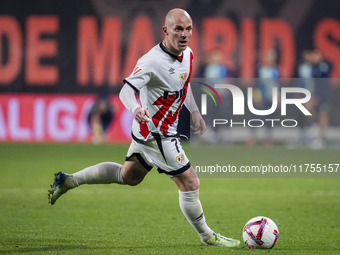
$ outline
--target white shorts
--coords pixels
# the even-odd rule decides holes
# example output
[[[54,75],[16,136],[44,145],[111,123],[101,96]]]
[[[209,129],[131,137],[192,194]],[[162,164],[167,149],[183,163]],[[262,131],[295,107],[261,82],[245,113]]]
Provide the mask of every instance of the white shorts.
[[[131,161],[138,160],[149,172],[154,165],[160,173],[164,173],[171,177],[178,175],[184,172],[189,169],[191,165],[180,143],[180,139],[176,137],[156,138],[152,137],[143,143],[137,142],[133,139],[127,153],[126,160]]]

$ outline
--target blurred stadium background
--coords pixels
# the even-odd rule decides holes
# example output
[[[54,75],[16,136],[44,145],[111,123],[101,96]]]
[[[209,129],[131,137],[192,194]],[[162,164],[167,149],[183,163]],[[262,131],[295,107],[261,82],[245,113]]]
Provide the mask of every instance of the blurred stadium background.
[[[130,131],[131,115],[122,106],[117,96],[123,80],[133,69],[137,59],[154,45],[161,40],[161,29],[164,16],[170,8],[179,7],[186,9],[192,16],[194,23],[194,32],[190,45],[195,54],[194,77],[200,78],[208,54],[217,48],[222,54],[221,63],[228,68],[228,76],[244,78],[255,77],[262,52],[274,49],[277,53],[277,64],[280,69],[280,77],[298,77],[297,67],[302,60],[302,52],[307,49],[319,49],[330,67],[329,77],[336,78],[340,77],[340,23],[339,16],[340,2],[329,0],[282,0],[264,1],[260,0],[244,1],[232,0],[224,1],[202,0],[126,1],[94,0],[72,1],[63,0],[55,1],[34,0],[30,1],[10,1],[0,0],[0,141],[51,142],[87,142],[91,141],[88,123],[88,113],[99,95],[108,95],[114,113],[112,125],[109,126],[107,140],[111,143],[127,143],[130,139]],[[335,81],[332,86],[331,108],[329,114],[330,129],[336,136],[340,122],[339,108],[340,86]],[[187,122],[179,128],[187,132]]]
[[[153,169],[143,183],[136,187],[121,187],[117,185],[102,185],[84,186],[70,192],[52,207],[47,202],[46,194],[55,170],[71,173],[99,162],[112,161],[122,163],[128,148],[132,115],[124,109],[117,95],[122,85],[122,81],[133,69],[138,58],[161,40],[163,19],[169,8],[180,7],[185,9],[193,16],[194,32],[190,46],[195,52],[194,79],[210,78],[206,68],[212,59],[224,67],[223,78],[250,78],[257,77],[262,54],[274,49],[276,56],[275,61],[282,78],[298,77],[304,50],[319,50],[330,69],[326,72],[331,82],[328,114],[329,120],[327,138],[335,144],[340,142],[340,85],[338,81],[340,77],[340,1],[328,0],[127,0],[52,0],[0,0],[0,250],[0,254],[219,254],[226,251],[217,247],[201,248],[197,237],[178,208],[178,192],[175,185],[167,178]],[[218,231],[239,239],[245,222],[255,216],[264,215],[273,219],[279,227],[280,239],[272,252],[276,254],[339,254],[340,185],[338,172],[319,179],[312,173],[305,178],[201,178],[200,196],[209,224]],[[247,129],[227,128],[227,136],[213,140],[209,137],[204,142],[216,142],[220,144],[206,144],[194,152],[188,143],[182,143],[186,150],[204,162],[206,158],[213,160],[213,154],[235,166],[269,164],[281,165],[320,163],[324,165],[339,164],[339,151],[332,146],[311,150],[304,145],[289,151],[281,143],[293,138],[298,142],[298,134],[307,131],[289,129],[288,134],[274,130],[273,139],[280,144],[269,147],[250,143]],[[102,142],[91,136],[89,122],[95,133],[107,128],[106,143],[94,147],[91,142]],[[112,119],[111,126],[97,126],[96,112],[103,108],[107,109],[106,124]],[[183,111],[180,131],[188,134],[188,113]],[[244,254],[246,248],[243,243],[239,248],[227,251],[235,254]],[[100,105],[101,100],[109,102],[111,106]]]

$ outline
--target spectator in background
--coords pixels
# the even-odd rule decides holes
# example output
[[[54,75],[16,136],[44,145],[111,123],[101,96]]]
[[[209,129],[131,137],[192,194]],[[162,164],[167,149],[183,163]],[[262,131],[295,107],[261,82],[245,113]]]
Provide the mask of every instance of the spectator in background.
[[[314,121],[315,96],[314,97],[315,91],[315,85],[313,77],[313,49],[305,49],[302,53],[302,59],[298,65],[297,74],[299,78],[300,78],[298,82],[299,86],[308,90],[311,92],[312,98],[306,103],[304,105],[308,111],[313,114],[310,116],[305,116],[302,112],[298,111],[297,115],[299,126],[299,137],[298,141],[294,141],[290,146],[296,147],[292,144],[298,144],[296,146],[309,145],[311,140],[311,128]]]
[[[223,64],[223,55],[222,51],[218,49],[214,49],[208,53],[206,60],[206,64],[204,68],[203,75],[203,77],[209,79],[213,79],[226,78],[228,75],[228,71],[227,67]]]
[[[104,96],[99,96],[97,100],[90,110],[88,116],[88,123],[91,130],[92,136],[92,142],[96,144],[100,144],[101,143],[106,142],[106,133],[109,127],[113,120],[114,113],[112,105],[111,105],[107,96],[103,95]]]
[[[205,117],[207,125],[207,129],[203,137],[206,141],[214,143],[218,141],[222,141],[223,142],[227,141],[230,135],[226,132],[226,128],[224,127],[219,128],[219,127],[212,128],[213,119],[220,118],[223,116],[223,118],[227,118],[229,115],[229,95],[227,91],[219,91],[219,94],[224,105],[217,107],[215,106],[212,100],[207,100],[207,116]],[[213,87],[216,84],[221,83],[225,83],[225,79],[231,75],[231,68],[228,68],[223,62],[224,58],[223,53],[220,49],[216,48],[207,53],[204,61],[204,65],[200,71],[201,77],[205,78],[205,83]]]
[[[312,54],[312,76],[314,79],[315,86],[314,97],[316,102],[315,107],[316,118],[318,123],[318,129],[317,136],[312,146],[315,149],[319,149],[325,146],[326,140],[326,135],[329,123],[329,111],[331,99],[331,88],[329,80],[328,80],[331,69],[329,64],[323,60],[322,53],[317,49],[315,49]]]
[[[300,87],[308,89],[313,95],[314,93],[314,84],[311,78],[313,78],[313,63],[312,65],[313,59],[313,50],[311,50],[307,49],[303,51],[302,56],[302,61],[299,63],[298,68],[298,77],[301,78],[300,83]]]
[[[279,88],[279,84],[278,79],[280,75],[279,67],[277,65],[277,54],[275,50],[269,50],[261,53],[260,65],[257,71],[257,75],[258,79],[256,84],[256,88],[254,88],[254,104],[256,104],[258,109],[266,110],[271,108],[273,100],[273,88]],[[246,146],[254,146],[256,143],[255,131],[254,128],[251,128],[250,135],[246,142]],[[264,144],[270,147],[273,143],[271,128],[265,132],[266,136],[264,140]],[[275,116],[272,114],[264,117],[270,119],[275,119]]]
[[[328,113],[329,111],[331,96],[331,88],[328,79],[330,71],[330,65],[324,61],[320,51],[316,49],[312,50],[304,50],[302,56],[303,59],[301,63],[298,67],[298,75],[301,80],[299,82],[300,86],[309,90],[312,96],[311,100],[305,104],[306,109],[311,112],[313,116],[300,116],[300,137],[298,145],[304,145],[304,144],[313,149],[319,149],[323,148],[326,142],[326,135],[328,127],[329,119]]]

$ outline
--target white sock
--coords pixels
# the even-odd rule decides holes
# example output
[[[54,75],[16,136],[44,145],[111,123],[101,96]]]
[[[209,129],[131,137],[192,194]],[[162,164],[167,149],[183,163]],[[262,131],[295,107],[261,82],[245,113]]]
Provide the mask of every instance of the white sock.
[[[190,224],[191,224],[203,241],[207,241],[208,240],[212,237],[213,233],[213,232],[208,226],[206,223],[205,218],[201,204],[199,198],[199,189],[194,191],[185,192],[179,191],[179,201],[180,207],[183,213]]]
[[[123,166],[117,163],[109,162],[103,162],[105,163],[100,163],[96,165],[88,167],[80,171],[73,174],[73,178],[76,186],[78,186],[84,184],[106,184],[115,183],[124,184],[121,171]]]

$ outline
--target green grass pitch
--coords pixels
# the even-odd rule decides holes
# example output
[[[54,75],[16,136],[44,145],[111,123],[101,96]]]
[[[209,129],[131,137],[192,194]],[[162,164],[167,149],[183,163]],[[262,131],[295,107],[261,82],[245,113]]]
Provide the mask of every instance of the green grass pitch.
[[[141,185],[134,187],[112,185],[84,185],[62,196],[53,207],[47,201],[47,190],[52,182],[54,172],[61,170],[71,173],[93,164],[105,161],[123,162],[128,145],[54,144],[8,144],[2,143],[0,149],[0,254],[268,254],[340,254],[340,179],[289,179],[253,179],[201,178],[200,197],[209,226],[216,231],[231,237],[242,239],[242,228],[250,218],[261,215],[272,218],[277,224],[280,232],[278,243],[272,250],[249,250],[242,242],[240,248],[201,247],[198,237],[181,213],[178,203],[178,192],[175,184],[164,175],[160,175],[154,168]],[[271,162],[291,163],[289,158],[294,158],[294,163],[298,162],[300,156],[303,163],[318,156],[326,162],[340,160],[339,151],[334,150],[311,151],[306,149],[286,150],[282,147],[267,148],[263,147],[246,148],[240,145],[227,147],[227,154],[234,163],[247,161],[254,162],[265,161],[270,154]]]

